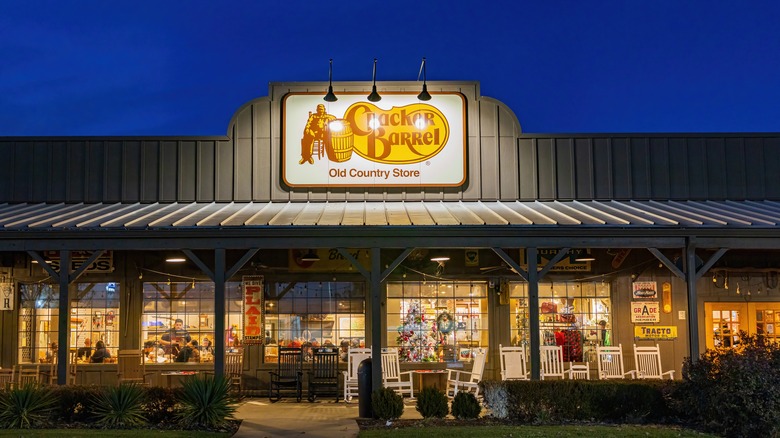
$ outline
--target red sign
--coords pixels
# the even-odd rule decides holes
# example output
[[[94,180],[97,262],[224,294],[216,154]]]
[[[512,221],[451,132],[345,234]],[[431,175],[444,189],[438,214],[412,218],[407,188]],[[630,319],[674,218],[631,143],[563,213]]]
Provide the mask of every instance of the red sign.
[[[263,282],[262,277],[255,277],[256,279],[249,281],[244,281],[243,303],[244,315],[244,344],[262,344],[264,339],[264,305]]]

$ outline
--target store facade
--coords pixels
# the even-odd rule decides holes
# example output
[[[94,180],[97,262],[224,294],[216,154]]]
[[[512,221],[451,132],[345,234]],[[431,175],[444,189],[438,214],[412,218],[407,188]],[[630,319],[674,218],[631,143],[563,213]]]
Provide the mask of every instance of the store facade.
[[[475,348],[488,348],[487,376],[498,378],[498,345],[527,345],[534,378],[539,376],[539,345],[563,344],[567,361],[592,363],[596,345],[660,345],[665,369],[680,369],[683,359],[713,346],[730,344],[739,330],[775,335],[775,315],[780,309],[777,275],[780,270],[780,175],[776,174],[780,134],[561,135],[523,134],[515,114],[499,101],[480,95],[478,82],[428,83],[433,99],[418,101],[418,83],[379,83],[380,102],[367,101],[370,83],[336,83],[337,102],[323,102],[326,83],[274,83],[267,96],[247,103],[236,112],[224,137],[97,138],[0,138],[0,225],[0,280],[5,298],[0,312],[2,367],[59,360],[59,379],[87,339],[104,343],[114,358],[119,349],[159,348],[177,323],[197,345],[200,357],[183,365],[165,348],[147,367],[160,372],[175,368],[223,372],[225,352],[241,352],[246,387],[264,390],[279,346],[362,346],[398,348],[406,368],[468,366]],[[113,384],[117,366],[110,361],[79,364],[79,383]]]

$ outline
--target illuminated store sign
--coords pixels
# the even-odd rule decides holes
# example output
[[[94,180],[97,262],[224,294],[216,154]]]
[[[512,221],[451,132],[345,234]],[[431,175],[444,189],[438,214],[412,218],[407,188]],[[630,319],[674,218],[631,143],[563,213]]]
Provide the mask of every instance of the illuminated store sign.
[[[292,93],[284,97],[283,104],[282,170],[284,183],[291,187],[325,187],[460,186],[466,181],[466,114],[465,99],[460,93],[446,93],[434,94],[431,100],[423,103],[418,100],[415,93],[392,93],[384,92],[380,102],[373,103],[365,101],[365,93],[339,93],[337,102],[323,102],[322,94]]]

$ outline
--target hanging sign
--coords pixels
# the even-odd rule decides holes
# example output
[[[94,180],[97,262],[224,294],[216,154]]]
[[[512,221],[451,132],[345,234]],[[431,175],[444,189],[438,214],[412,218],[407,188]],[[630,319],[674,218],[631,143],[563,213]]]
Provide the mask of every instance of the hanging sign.
[[[633,298],[636,299],[656,299],[658,294],[657,291],[657,282],[632,282]]]
[[[244,344],[262,344],[264,340],[264,309],[263,276],[252,276],[243,278],[243,294]]]
[[[677,338],[677,326],[634,326],[634,335],[636,339],[657,340],[673,340]]]
[[[651,302],[638,301],[634,302],[631,302],[631,323],[639,323],[660,322],[660,307],[658,302]]]
[[[573,248],[568,251],[567,256],[562,259],[555,265],[551,269],[551,271],[558,272],[591,272],[591,261],[577,261],[577,259],[590,254],[588,250],[580,248]],[[557,255],[560,249],[556,248],[539,248],[537,252],[537,266],[540,270],[544,266]],[[527,271],[528,267],[527,256],[526,250],[520,249],[520,266]]]
[[[0,310],[14,310],[15,298],[15,290],[14,283],[4,282],[0,284]]]
[[[366,102],[367,93],[339,92],[337,102],[323,102],[323,93],[290,93],[283,98],[282,175],[285,184],[291,187],[433,187],[460,186],[466,181],[466,101],[462,94],[453,92],[433,93],[430,101],[422,102],[417,99],[417,92],[384,92],[380,102]]]
[[[113,252],[109,250],[102,253],[90,266],[85,269],[84,273],[107,273],[114,272],[113,257]],[[72,272],[80,268],[82,264],[86,262],[92,255],[92,251],[72,251],[70,255],[70,271]],[[51,261],[50,265],[54,271],[60,272],[60,251],[43,251],[43,258]]]
[[[293,249],[288,251],[288,264],[290,272],[358,272],[348,259],[344,258],[338,250],[334,248],[328,249]],[[366,249],[347,249],[347,252],[353,256],[366,270],[370,269],[370,251]]]

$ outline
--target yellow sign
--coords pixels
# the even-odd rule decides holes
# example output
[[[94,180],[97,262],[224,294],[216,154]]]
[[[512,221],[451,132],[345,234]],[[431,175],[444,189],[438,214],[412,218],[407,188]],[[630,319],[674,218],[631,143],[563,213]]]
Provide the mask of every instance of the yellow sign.
[[[308,250],[296,249],[288,251],[289,258],[288,262],[289,270],[292,272],[357,272],[352,263],[341,255],[338,250],[334,248],[328,249],[310,249]],[[370,269],[370,252],[366,249],[347,249],[347,252],[353,256],[365,269]]]
[[[466,180],[466,112],[465,99],[462,94],[453,92],[435,93],[430,101],[424,103],[419,101],[414,93],[384,93],[380,103],[366,102],[364,93],[340,93],[337,102],[323,103],[321,93],[289,93],[283,100],[282,170],[285,184],[292,187],[403,186],[460,186]]]
[[[635,326],[634,329],[635,339],[659,340],[673,340],[677,338],[677,326]]]

